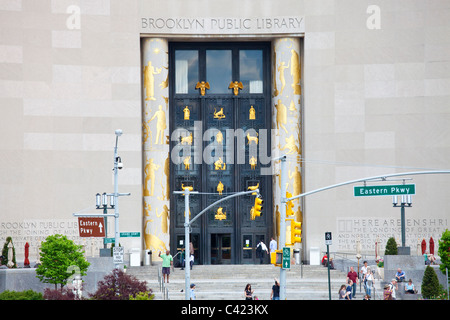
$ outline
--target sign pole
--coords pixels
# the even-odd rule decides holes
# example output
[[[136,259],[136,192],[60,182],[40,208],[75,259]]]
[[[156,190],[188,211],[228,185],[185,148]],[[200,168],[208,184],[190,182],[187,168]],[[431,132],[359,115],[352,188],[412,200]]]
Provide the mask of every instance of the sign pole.
[[[118,151],[117,153],[118,147],[118,139],[121,134],[122,136],[122,130],[119,129],[115,131],[116,137],[116,141],[114,149],[114,202],[115,206],[114,209],[115,231],[115,248],[116,248],[120,247],[120,243],[119,222],[119,206],[118,195],[119,197],[118,190]],[[119,263],[115,263],[115,268],[119,268],[120,264]]]
[[[184,225],[185,229],[185,260],[184,258],[185,264],[185,300],[190,300],[190,264],[189,266],[190,260],[190,251],[189,244],[190,240],[189,229],[189,197],[190,191],[189,193],[189,188],[185,188],[184,190],[185,200],[185,221]]]
[[[281,185],[281,195],[280,218],[280,237],[278,247],[279,250],[282,250],[286,243],[286,183],[287,179],[286,162],[286,156],[284,156],[280,159],[281,161],[280,173]],[[280,300],[286,300],[286,269],[284,269],[282,264],[282,266],[280,269]]]
[[[331,263],[330,262],[331,260],[329,252],[329,247],[332,243],[332,233],[330,232],[325,232],[325,243],[327,247],[327,261],[328,279],[328,284],[329,296],[329,300],[331,300],[331,288],[330,275],[330,271]]]
[[[329,246],[327,243],[327,260],[328,268],[327,266],[328,272],[328,286],[329,296],[329,300],[331,300],[331,291],[330,274],[330,261],[329,250]]]

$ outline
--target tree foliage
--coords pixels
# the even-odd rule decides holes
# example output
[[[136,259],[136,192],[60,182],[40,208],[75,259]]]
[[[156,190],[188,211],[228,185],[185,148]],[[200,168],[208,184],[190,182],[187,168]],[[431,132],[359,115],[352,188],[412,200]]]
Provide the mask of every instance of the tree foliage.
[[[440,291],[439,288],[439,281],[437,277],[436,273],[432,267],[431,266],[427,266],[424,272],[424,276],[423,277],[421,290],[422,292],[422,296],[426,299],[434,298],[434,297],[438,296]]]
[[[143,293],[152,299],[151,292],[147,287],[147,282],[138,280],[136,277],[128,275],[121,270],[117,269],[114,269],[111,274],[106,275],[103,281],[99,281],[97,285],[97,290],[94,294],[90,294],[90,297],[95,300],[123,300],[135,299],[143,300]]]
[[[440,269],[445,275],[446,271],[446,267],[449,271],[450,269],[450,232],[447,228],[443,233],[439,242],[438,254],[440,258],[441,262],[439,266]]]
[[[398,253],[397,243],[393,237],[390,237],[387,242],[385,249],[385,255],[397,255]]]
[[[42,282],[55,284],[55,290],[60,283],[62,289],[67,282],[69,278],[77,274],[81,276],[85,275],[90,264],[85,258],[84,255],[83,246],[76,244],[65,236],[58,234],[48,236],[41,246],[40,259],[41,263],[36,270],[36,275]]]

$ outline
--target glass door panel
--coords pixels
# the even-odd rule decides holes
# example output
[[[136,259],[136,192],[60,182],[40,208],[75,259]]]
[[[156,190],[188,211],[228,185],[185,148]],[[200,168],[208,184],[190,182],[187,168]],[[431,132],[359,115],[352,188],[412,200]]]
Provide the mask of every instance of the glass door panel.
[[[176,50],[175,53],[175,94],[192,94],[197,91],[195,88],[196,84],[199,80],[199,65],[198,50]]]
[[[231,94],[232,91],[228,88],[230,83],[232,80],[232,50],[206,50],[206,80],[209,84],[210,88],[207,92],[207,94]]]
[[[239,50],[239,74],[240,80],[243,84],[243,88],[242,93],[259,94],[263,93],[263,50]]]

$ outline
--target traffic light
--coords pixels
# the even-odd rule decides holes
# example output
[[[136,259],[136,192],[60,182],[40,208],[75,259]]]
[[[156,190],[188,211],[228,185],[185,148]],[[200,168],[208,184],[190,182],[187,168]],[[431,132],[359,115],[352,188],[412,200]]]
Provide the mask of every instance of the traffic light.
[[[271,264],[275,265],[273,266],[281,267],[282,265],[282,254],[283,254],[282,250],[276,250],[273,252],[271,252]]]
[[[301,225],[303,223],[294,221],[294,219],[288,219],[290,220],[291,230],[291,244],[300,243],[301,243],[302,239],[301,238],[301,232],[302,234]]]
[[[257,196],[258,197],[255,197],[254,205],[253,210],[253,221],[257,215],[259,217],[261,214],[262,209],[263,211],[263,199]]]
[[[286,202],[286,216],[289,216],[294,215],[293,207],[294,207],[293,201],[290,201]],[[286,198],[291,198],[292,196],[293,195],[289,192],[286,192]]]

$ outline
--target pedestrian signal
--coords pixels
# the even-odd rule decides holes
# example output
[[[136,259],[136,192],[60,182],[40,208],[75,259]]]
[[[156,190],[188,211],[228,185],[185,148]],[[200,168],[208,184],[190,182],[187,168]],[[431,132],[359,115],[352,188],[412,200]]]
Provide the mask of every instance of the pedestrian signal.
[[[282,250],[276,250],[273,252],[271,252],[271,264],[275,265],[273,266],[281,267],[282,265],[282,258],[283,253]]]

